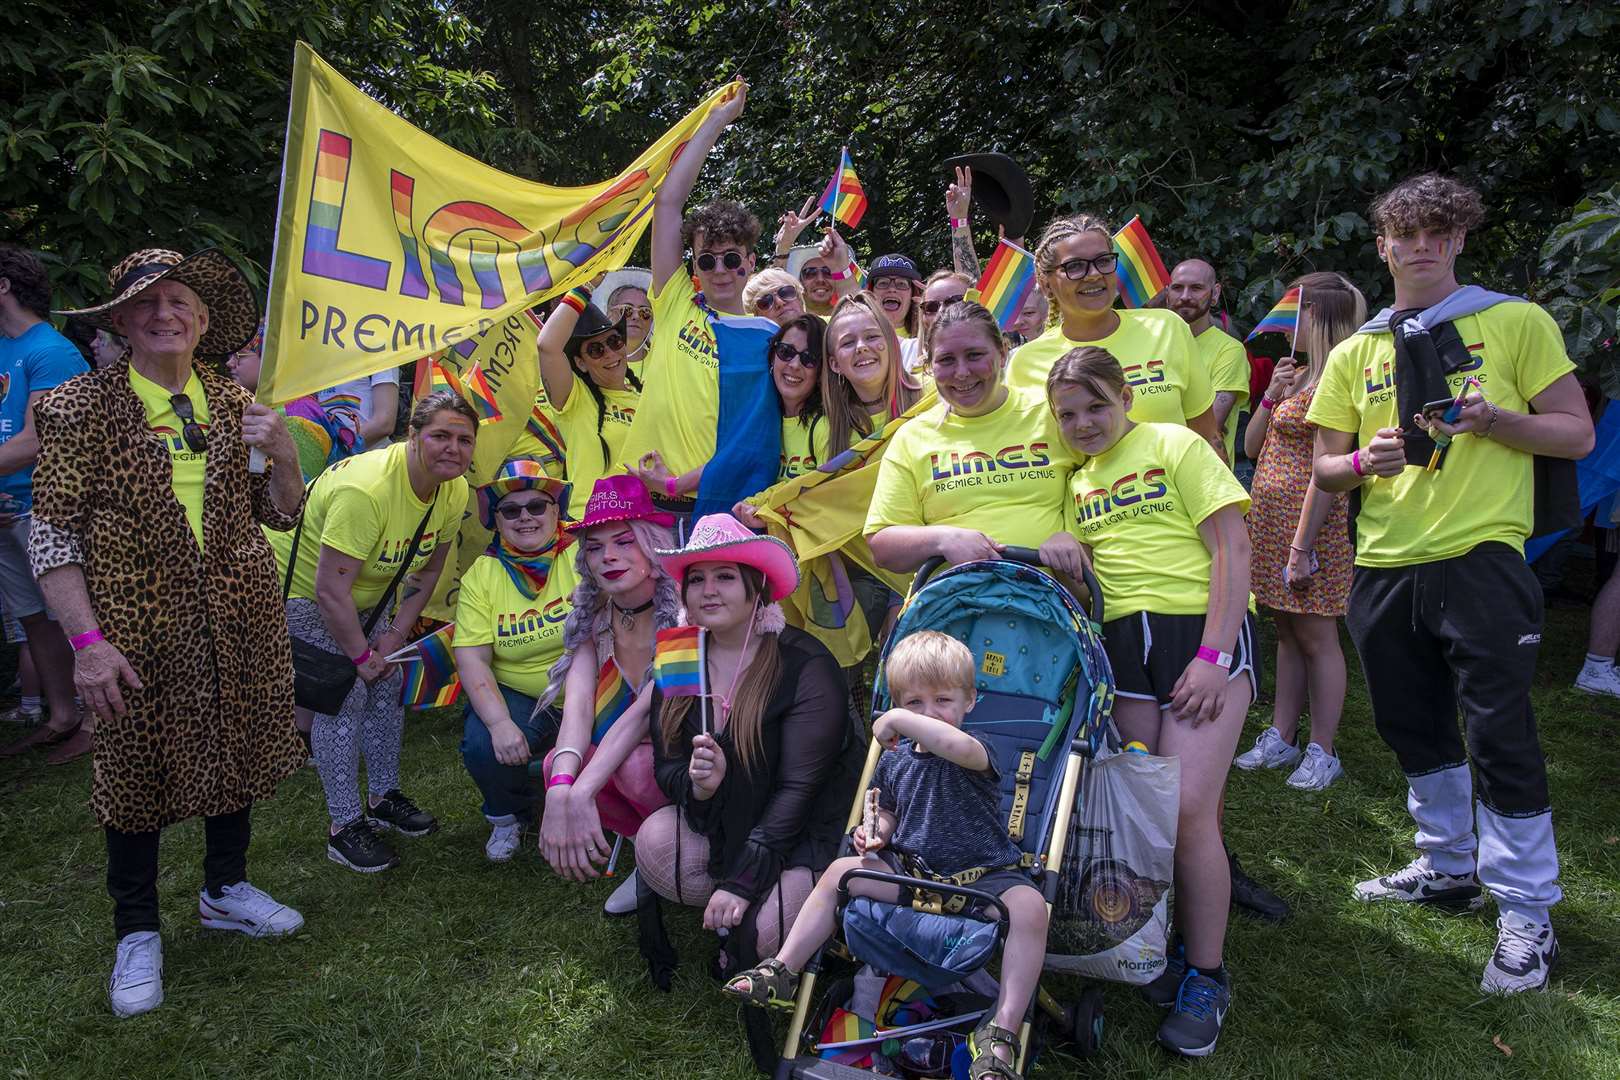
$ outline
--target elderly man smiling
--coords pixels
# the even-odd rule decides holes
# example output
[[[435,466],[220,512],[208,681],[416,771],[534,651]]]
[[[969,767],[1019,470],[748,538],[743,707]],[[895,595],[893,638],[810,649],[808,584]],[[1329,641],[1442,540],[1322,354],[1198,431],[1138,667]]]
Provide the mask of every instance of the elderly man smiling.
[[[305,753],[293,727],[293,668],[273,557],[260,527],[292,528],[304,494],[296,451],[283,421],[203,360],[220,361],[255,336],[258,301],[240,271],[216,250],[191,255],[153,248],[126,257],[109,275],[110,301],[69,314],[128,339],[130,358],[64,382],[34,407],[40,446],[30,557],[36,574],[75,651],[75,684],[97,720],[91,805],[105,833],[118,948],[108,996],[115,1015],[132,1016],[155,1008],[163,998],[157,879],[160,829],[190,817],[205,816],[206,851],[199,914],[203,926],[266,937],[296,931],[303,918],[246,881],[251,807],[298,767]],[[249,447],[261,448],[272,464],[262,476],[248,471]]]

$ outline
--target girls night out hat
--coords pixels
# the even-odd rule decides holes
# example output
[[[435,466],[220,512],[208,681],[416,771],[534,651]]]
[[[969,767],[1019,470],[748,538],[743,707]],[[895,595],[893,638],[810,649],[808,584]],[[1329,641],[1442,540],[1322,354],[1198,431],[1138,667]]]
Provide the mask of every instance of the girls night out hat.
[[[617,474],[599,478],[592,490],[583,515],[576,525],[570,527],[578,534],[601,524],[639,520],[644,520],[665,528],[672,528],[675,523],[674,515],[657,509],[640,478],[626,474]]]

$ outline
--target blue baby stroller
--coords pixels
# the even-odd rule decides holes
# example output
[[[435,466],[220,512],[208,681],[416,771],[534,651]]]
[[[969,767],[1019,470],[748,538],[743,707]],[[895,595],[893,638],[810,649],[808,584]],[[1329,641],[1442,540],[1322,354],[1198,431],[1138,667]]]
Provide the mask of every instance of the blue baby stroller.
[[[1098,627],[1062,585],[1039,565],[1035,551],[1011,548],[1001,560],[963,564],[929,578],[939,559],[923,567],[884,650],[874,690],[874,718],[889,707],[883,669],[895,641],[924,628],[950,634],[968,645],[976,658],[979,701],[963,725],[989,742],[1002,776],[1002,813],[1049,910],[1055,898],[1084,763],[1098,748],[1112,711],[1113,683]],[[971,1028],[988,1002],[982,967],[1003,944],[1007,914],[997,898],[972,887],[859,869],[844,878],[859,876],[917,888],[911,903],[885,904],[841,890],[841,934],[805,966],[775,1079],[853,1080],[882,1074],[849,1064],[851,1049],[909,1048],[908,1037]],[[909,986],[941,989],[926,1021],[873,1028],[867,1038],[825,1038],[842,1020],[854,980],[830,978],[833,957],[864,962]],[[1019,1032],[1018,1071],[1031,1064],[1032,1020],[1040,1012],[1061,1026],[1083,1053],[1094,1052],[1101,1030],[1100,993],[1092,988],[1075,1007],[1063,1008],[1043,988]],[[872,741],[847,828],[852,830],[862,817],[864,794],[883,748]],[[906,1075],[951,1075],[935,1056],[932,1066],[906,1062]],[[994,923],[962,906],[961,900],[1001,915]],[[817,999],[817,975],[828,975],[832,986]],[[1098,606],[1101,592],[1089,573],[1085,583]],[[946,983],[966,989],[945,993]]]

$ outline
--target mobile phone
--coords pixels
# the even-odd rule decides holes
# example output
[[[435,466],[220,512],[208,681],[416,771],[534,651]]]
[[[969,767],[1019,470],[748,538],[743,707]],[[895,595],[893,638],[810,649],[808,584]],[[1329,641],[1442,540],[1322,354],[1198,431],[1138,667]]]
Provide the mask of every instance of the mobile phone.
[[[1447,397],[1424,404],[1421,409],[1421,414],[1427,418],[1433,418],[1434,414],[1440,414],[1440,419],[1449,423],[1455,421],[1455,415],[1448,420],[1446,414],[1458,403],[1456,398]]]

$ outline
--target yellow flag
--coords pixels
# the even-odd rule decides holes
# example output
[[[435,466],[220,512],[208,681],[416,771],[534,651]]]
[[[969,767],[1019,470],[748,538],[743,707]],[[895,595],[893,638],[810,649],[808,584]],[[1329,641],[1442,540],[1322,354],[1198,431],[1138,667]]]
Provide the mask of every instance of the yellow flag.
[[[558,188],[514,177],[473,160],[407,123],[349,83],[303,42],[296,50],[259,399],[275,405],[464,343],[508,318],[624,262],[650,222],[654,197],[672,162],[710,112],[737,84],[716,91],[614,178],[580,188]]]

